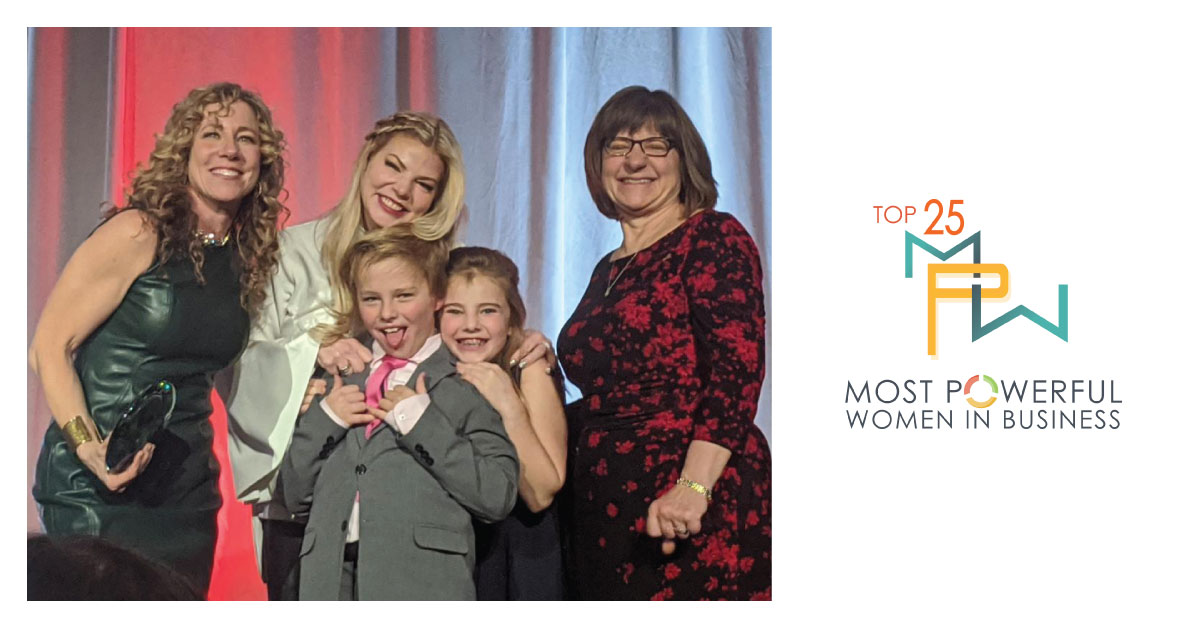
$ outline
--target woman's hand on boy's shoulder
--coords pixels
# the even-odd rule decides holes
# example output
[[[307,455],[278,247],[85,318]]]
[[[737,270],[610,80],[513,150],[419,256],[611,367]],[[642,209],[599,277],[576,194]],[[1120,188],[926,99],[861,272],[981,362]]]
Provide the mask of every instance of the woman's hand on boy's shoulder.
[[[333,385],[325,398],[325,402],[330,410],[345,424],[352,426],[370,423],[374,418],[368,411],[364,393],[357,385],[345,385],[336,371],[333,375]]]
[[[547,337],[538,330],[526,329],[523,333],[522,342],[510,360],[509,366],[518,365],[522,370],[534,363],[540,358],[544,358],[548,364],[547,369],[555,364],[556,360],[552,344]]]
[[[330,373],[339,373],[344,376],[367,370],[372,360],[372,352],[355,338],[343,338],[320,347],[317,356],[317,364]]]

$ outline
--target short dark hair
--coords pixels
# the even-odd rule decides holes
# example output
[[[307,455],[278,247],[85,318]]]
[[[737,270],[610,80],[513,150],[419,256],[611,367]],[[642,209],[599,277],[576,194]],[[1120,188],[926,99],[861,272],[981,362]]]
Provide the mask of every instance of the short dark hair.
[[[652,91],[642,86],[629,86],[615,93],[599,110],[586,137],[584,149],[584,163],[588,189],[599,211],[606,217],[618,218],[616,208],[603,187],[602,172],[605,145],[621,132],[638,129],[647,124],[653,126],[658,134],[669,139],[673,148],[679,152],[681,164],[681,187],[679,199],[688,215],[700,209],[714,208],[717,200],[717,184],[712,175],[710,158],[702,138],[686,112],[671,94],[663,90]]]
[[[27,541],[27,600],[204,600],[203,596],[186,577],[163,564],[107,540],[91,536],[61,536],[31,535]]]

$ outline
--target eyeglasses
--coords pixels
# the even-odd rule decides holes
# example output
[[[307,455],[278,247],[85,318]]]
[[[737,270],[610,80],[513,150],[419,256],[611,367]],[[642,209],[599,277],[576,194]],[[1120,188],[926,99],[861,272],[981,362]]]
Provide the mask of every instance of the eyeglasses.
[[[608,141],[604,148],[607,155],[614,156],[624,156],[630,153],[635,145],[641,145],[642,150],[645,155],[655,157],[666,156],[672,147],[671,140],[665,137],[650,137],[639,140],[618,136]]]

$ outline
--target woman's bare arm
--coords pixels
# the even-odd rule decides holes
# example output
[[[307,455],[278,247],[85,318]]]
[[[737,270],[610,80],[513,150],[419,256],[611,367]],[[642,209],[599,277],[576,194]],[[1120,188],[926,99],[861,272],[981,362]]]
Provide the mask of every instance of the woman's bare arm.
[[[98,228],[73,254],[54,287],[42,312],[29,353],[30,367],[39,377],[44,395],[56,422],[61,427],[77,416],[81,416],[93,439],[79,447],[76,453],[84,464],[112,490],[117,490],[133,479],[149,459],[148,451],[141,452],[127,471],[114,476],[108,476],[104,462],[106,444],[99,441],[94,421],[89,414],[81,383],[73,365],[74,353],[93,331],[108,318],[121,302],[133,281],[151,265],[157,246],[157,234],[138,211],[123,211]]]

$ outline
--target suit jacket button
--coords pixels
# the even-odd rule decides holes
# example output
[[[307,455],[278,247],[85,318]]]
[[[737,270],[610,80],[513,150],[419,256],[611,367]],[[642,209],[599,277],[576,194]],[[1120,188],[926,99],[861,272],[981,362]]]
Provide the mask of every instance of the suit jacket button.
[[[360,475],[365,474],[366,470],[366,465],[364,464],[359,464],[361,465],[357,465],[355,469],[356,473]]]
[[[348,525],[347,521],[343,521],[341,524],[341,529],[343,532],[347,531]]]

